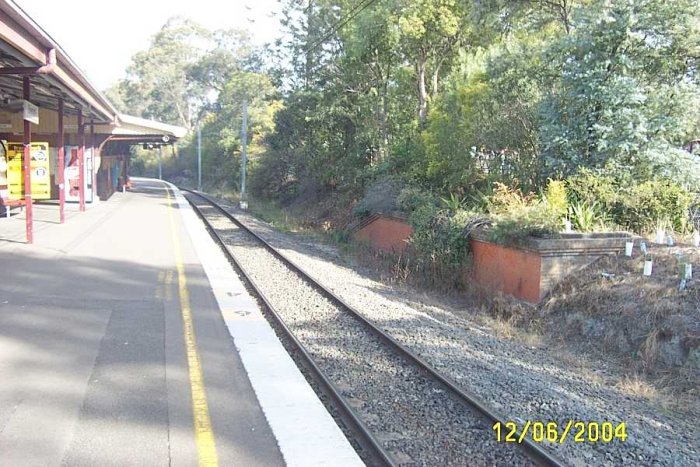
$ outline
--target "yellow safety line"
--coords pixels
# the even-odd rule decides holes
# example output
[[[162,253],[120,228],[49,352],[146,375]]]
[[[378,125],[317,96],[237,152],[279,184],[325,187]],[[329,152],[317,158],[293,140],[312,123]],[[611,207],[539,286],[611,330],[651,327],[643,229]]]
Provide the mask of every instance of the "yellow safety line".
[[[214,435],[211,423],[202,370],[201,362],[197,348],[196,341],[186,277],[179,238],[173,216],[173,204],[168,188],[166,192],[169,207],[168,212],[175,254],[184,333],[185,346],[189,370],[190,385],[191,389],[195,437],[200,467],[213,467],[218,466],[218,460]]]

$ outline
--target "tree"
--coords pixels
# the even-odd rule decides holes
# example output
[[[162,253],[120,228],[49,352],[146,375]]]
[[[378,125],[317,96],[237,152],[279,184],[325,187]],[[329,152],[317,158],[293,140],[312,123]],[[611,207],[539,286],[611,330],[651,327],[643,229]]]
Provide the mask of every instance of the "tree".
[[[420,124],[425,125],[427,118],[429,101],[437,97],[440,75],[442,68],[452,55],[453,51],[463,36],[465,14],[462,8],[462,3],[455,0],[417,0],[405,2],[398,12],[398,22],[401,35],[401,46],[405,55],[414,65],[418,102],[417,111]],[[428,91],[428,79],[432,90]]]
[[[242,70],[232,73],[227,82],[223,84],[216,101],[211,107],[210,112],[205,118],[202,126],[203,144],[203,171],[207,184],[217,186],[238,187],[241,145],[241,134],[243,103],[246,102],[248,107],[248,129],[249,141],[248,152],[251,163],[255,163],[264,151],[265,138],[273,129],[274,115],[281,107],[281,102],[270,77],[262,73]]]
[[[199,45],[210,36],[209,32],[190,20],[176,17],[170,19],[153,38],[150,48],[135,55],[127,71],[127,77],[119,87],[123,89],[125,104],[132,113],[148,118],[152,118],[176,124],[192,129],[199,110],[204,104],[206,92],[201,82],[191,79],[188,75],[189,67],[203,57],[204,51]]]
[[[697,72],[700,42],[697,18],[697,0],[683,0],[670,3],[658,0],[628,1],[595,0],[589,7],[575,10],[573,33],[559,41],[547,52],[551,59],[558,58],[562,66],[562,85],[553,89],[542,105],[543,118],[542,135],[545,156],[551,169],[563,174],[570,173],[580,166],[601,167],[611,164],[618,170],[630,172],[654,164],[657,156],[683,144],[697,127],[699,119],[698,109],[687,104],[698,101],[700,94]]]

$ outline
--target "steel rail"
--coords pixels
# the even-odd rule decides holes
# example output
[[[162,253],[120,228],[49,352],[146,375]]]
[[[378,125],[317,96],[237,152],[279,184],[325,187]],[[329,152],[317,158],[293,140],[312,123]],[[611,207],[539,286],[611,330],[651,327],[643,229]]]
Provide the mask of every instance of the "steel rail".
[[[374,334],[390,344],[397,353],[413,363],[437,380],[464,404],[477,410],[494,424],[499,422],[503,425],[510,421],[488,406],[475,395],[459,387],[455,381],[439,372],[429,363],[381,329],[357,310],[334,293],[321,284],[300,267],[271,245],[264,239],[241,222],[209,196],[199,191],[182,189],[205,200],[241,229],[245,231],[257,240],[270,252],[304,280],[332,302],[349,313],[363,323]],[[530,440],[527,436],[522,436],[522,443],[516,443],[539,465],[554,467],[562,467],[567,465],[562,459]],[[522,430],[517,430],[515,435],[517,440],[521,439]]]
[[[348,404],[335,386],[316,363],[306,349],[291,331],[244,266],[230,252],[224,240],[196,204],[190,200],[186,198],[195,211],[205,224],[226,256],[241,272],[248,283],[265,306],[283,332],[286,338],[290,340],[296,352],[301,356],[303,365],[313,374],[315,380],[323,387],[322,392],[332,399],[334,406],[343,414],[342,419],[350,431],[358,437],[357,441],[372,460],[379,463],[372,465],[384,465],[392,467],[398,466],[391,456],[381,445],[356,412]],[[221,209],[217,204],[205,198],[199,193],[181,188],[180,190],[202,197],[214,207]]]

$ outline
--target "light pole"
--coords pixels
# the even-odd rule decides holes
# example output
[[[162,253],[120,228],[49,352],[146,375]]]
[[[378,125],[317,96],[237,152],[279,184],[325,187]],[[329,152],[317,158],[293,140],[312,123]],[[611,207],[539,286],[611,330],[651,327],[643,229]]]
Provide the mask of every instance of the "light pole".
[[[243,209],[247,209],[247,203],[245,190],[246,174],[247,152],[247,100],[243,100],[243,114],[241,135],[242,141],[242,149],[241,172],[241,194],[240,207]]]
[[[159,145],[158,162],[158,176],[159,180],[162,180],[162,167],[163,149],[163,145],[161,144]]]
[[[197,187],[198,191],[202,191],[202,185],[201,178],[202,180],[201,167],[201,128],[198,122],[197,129]]]

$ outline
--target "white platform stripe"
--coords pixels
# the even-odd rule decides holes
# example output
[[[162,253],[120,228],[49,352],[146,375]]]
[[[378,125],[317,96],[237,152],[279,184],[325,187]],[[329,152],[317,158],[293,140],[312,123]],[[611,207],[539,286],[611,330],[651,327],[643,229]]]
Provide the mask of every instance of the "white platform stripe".
[[[362,462],[341,431],[289,356],[259,309],[256,301],[251,297],[187,202],[177,189],[171,185],[175,193],[185,225],[195,247],[197,254],[206,273],[228,329],[233,339],[258,400],[277,441],[285,461],[290,466],[363,466]]]

